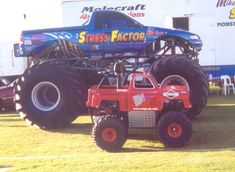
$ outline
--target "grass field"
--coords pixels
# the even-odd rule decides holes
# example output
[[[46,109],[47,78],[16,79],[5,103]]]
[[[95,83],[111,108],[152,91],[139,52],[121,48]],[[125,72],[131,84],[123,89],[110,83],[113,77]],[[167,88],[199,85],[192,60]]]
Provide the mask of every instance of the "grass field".
[[[211,171],[235,171],[235,96],[211,96],[207,106],[197,119],[193,120],[193,135],[190,141],[184,148],[175,149],[165,148],[159,141],[152,129],[142,129],[130,130],[128,139],[120,153],[109,153],[99,150],[93,143],[90,135],[91,127],[91,123],[89,117],[79,117],[68,129],[48,132],[31,127],[21,120],[16,113],[0,114],[0,172],[7,171],[48,171],[52,172],[65,171],[125,171]]]

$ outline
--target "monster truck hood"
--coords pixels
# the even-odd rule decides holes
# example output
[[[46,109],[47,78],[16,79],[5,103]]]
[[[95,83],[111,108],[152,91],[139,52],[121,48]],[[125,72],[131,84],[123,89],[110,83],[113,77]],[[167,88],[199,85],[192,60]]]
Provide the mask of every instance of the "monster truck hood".
[[[185,30],[172,28],[173,29],[165,28],[155,27],[155,30],[160,32],[164,32],[166,34],[176,35],[187,36],[196,36],[195,39],[197,36],[197,39],[201,39],[200,38],[198,35]],[[160,33],[158,34],[162,34],[164,33]]]
[[[160,27],[150,27],[147,29],[151,30],[151,28],[154,28],[154,31],[155,35],[162,36],[172,36],[181,38],[191,43],[195,47],[199,50],[200,50],[202,46],[202,42],[199,36],[198,35],[184,30],[178,29],[158,28]]]

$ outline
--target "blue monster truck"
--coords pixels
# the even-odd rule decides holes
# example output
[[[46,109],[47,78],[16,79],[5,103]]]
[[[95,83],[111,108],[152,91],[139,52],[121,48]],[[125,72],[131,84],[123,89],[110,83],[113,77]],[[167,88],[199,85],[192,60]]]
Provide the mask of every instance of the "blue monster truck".
[[[207,77],[198,63],[198,53],[201,49],[202,43],[198,35],[182,30],[167,29],[143,25],[124,14],[114,11],[95,11],[89,20],[81,26],[47,29],[23,31],[21,37],[21,44],[14,44],[15,56],[27,56],[30,64],[21,77],[18,78],[15,88],[15,98],[16,108],[22,118],[44,129],[48,129],[64,127],[68,125],[82,113],[86,112],[86,107],[87,91],[90,86],[100,81],[102,77],[101,71],[112,72],[113,67],[116,62],[122,62],[129,73],[140,68],[151,72],[155,79],[160,83],[164,78],[169,77],[168,84],[181,84],[180,78],[184,78],[188,83],[192,107],[187,113],[188,118],[192,119],[198,114],[207,103],[208,91]]]

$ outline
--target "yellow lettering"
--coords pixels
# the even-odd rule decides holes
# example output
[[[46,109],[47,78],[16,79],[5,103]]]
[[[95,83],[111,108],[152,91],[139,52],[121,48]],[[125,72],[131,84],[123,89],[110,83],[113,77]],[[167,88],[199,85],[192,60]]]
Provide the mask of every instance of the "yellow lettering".
[[[231,19],[235,19],[235,8],[231,9],[229,18]]]
[[[111,34],[111,42],[114,42],[118,35],[119,30],[118,32],[118,30],[113,30]]]
[[[137,32],[133,34],[132,40],[135,42],[139,40],[139,33]]]
[[[116,40],[118,42],[122,42],[123,41],[122,38],[122,34],[119,33]]]
[[[145,37],[145,33],[143,32],[141,32],[139,37],[139,41],[142,42],[144,41]]]
[[[81,44],[85,42],[85,38],[86,32],[84,31],[79,34],[79,38],[78,42]]]
[[[134,33],[132,32],[130,32],[129,35],[128,41],[132,41],[132,37]]]
[[[123,41],[126,42],[128,41],[127,36],[130,34],[128,33],[124,33],[123,36]]]

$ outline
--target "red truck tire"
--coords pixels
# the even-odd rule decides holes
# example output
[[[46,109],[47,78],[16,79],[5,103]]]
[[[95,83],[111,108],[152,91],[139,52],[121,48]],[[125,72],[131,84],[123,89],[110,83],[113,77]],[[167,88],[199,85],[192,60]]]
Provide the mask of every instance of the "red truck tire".
[[[95,144],[100,148],[109,152],[114,152],[120,150],[124,143],[125,143],[127,135],[126,132],[126,128],[123,122],[118,118],[113,116],[107,115],[109,116],[104,116],[99,119],[94,125],[92,129],[92,137],[94,141]]]
[[[158,134],[161,141],[166,145],[170,147],[181,147],[185,145],[185,143],[187,143],[190,138],[192,134],[192,124],[190,120],[181,112],[175,111],[170,111],[163,114],[163,115],[158,122],[156,126],[156,131]]]

